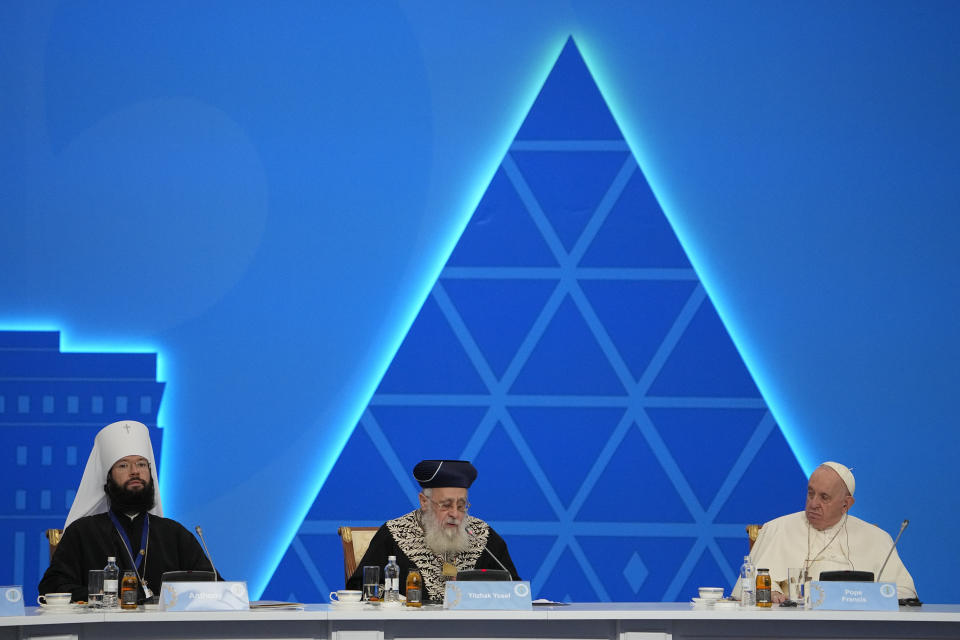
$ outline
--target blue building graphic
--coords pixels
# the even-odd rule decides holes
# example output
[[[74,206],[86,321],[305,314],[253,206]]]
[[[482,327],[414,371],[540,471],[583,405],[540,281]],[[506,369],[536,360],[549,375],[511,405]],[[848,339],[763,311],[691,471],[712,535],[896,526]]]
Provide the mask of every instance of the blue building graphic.
[[[7,556],[0,562],[0,584],[23,584],[27,593],[35,587],[50,561],[45,529],[61,528],[71,505],[96,433],[105,425],[121,419],[133,419],[148,425],[156,457],[160,458],[162,433],[156,424],[165,383],[156,381],[157,355],[153,353],[62,353],[59,331],[0,331],[0,450],[2,454],[2,498],[0,502],[0,547]]]

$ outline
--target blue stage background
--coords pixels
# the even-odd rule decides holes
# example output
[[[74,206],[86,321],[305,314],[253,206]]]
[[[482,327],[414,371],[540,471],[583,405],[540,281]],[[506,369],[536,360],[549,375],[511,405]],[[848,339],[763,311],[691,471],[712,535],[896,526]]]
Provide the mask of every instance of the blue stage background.
[[[639,598],[687,598],[690,586],[648,560],[658,550],[708,565],[675,574],[725,577],[736,548],[697,555],[680,545],[678,529],[641,541],[631,539],[653,511],[661,524],[690,518],[690,496],[718,478],[713,445],[691,436],[682,469],[662,485],[634,483],[629,473],[655,458],[626,457],[604,492],[581,496],[592,523],[627,523],[616,544],[586,533],[557,515],[582,485],[560,473],[529,474],[530,461],[561,465],[571,446],[600,446],[602,435],[582,445],[582,425],[603,425],[596,413],[574,420],[535,406],[503,414],[516,421],[482,422],[489,398],[456,417],[454,410],[412,417],[384,394],[421,392],[402,388],[413,341],[437,348],[435,329],[488,300],[503,301],[495,285],[480,293],[451,268],[479,266],[458,244],[503,181],[521,126],[565,44],[572,35],[626,144],[670,224],[720,326],[731,339],[768,408],[804,472],[826,457],[852,464],[859,479],[855,513],[892,531],[905,516],[912,520],[901,551],[926,602],[958,601],[957,559],[938,553],[959,523],[953,398],[960,352],[957,317],[960,106],[956,4],[863,3],[636,5],[543,2],[452,8],[442,3],[368,3],[355,7],[292,3],[279,8],[250,3],[117,3],[8,2],[0,7],[0,330],[59,331],[62,351],[158,353],[156,372],[142,380],[164,384],[156,423],[162,432],[162,487],[167,515],[205,528],[225,574],[248,579],[253,593],[307,592],[335,579],[310,570],[339,557],[335,539],[311,542],[301,527],[342,517],[376,523],[408,508],[414,498],[399,476],[421,455],[475,453],[482,464],[476,512],[503,526],[522,570],[552,597]],[[43,564],[40,543],[16,528],[54,521],[86,452],[78,439],[31,416],[45,413],[45,392],[4,391],[0,412],[4,425],[4,582],[26,581]],[[729,523],[734,524],[802,507],[803,489],[797,462],[771,461],[750,474],[758,492]],[[376,433],[421,424],[415,443],[383,449]],[[558,305],[565,330],[582,331],[583,308],[572,298]],[[640,452],[654,432],[625,421],[626,453]],[[598,292],[582,287],[592,306],[616,309],[617,287]],[[563,338],[542,343],[541,371],[565,354]],[[702,421],[660,416],[658,432],[685,432]],[[513,352],[481,348],[499,380]],[[558,501],[544,512],[530,495],[551,501],[542,478],[548,478]],[[629,308],[607,330],[630,335]],[[507,470],[519,471],[515,505],[503,498],[511,483]],[[691,468],[690,494],[668,494]],[[570,252],[576,232],[557,228],[559,242]],[[370,477],[394,494],[369,497]],[[65,474],[47,485],[44,461]],[[512,289],[536,312],[536,295]],[[551,441],[551,429],[566,429],[575,436]],[[572,590],[583,571],[591,592]],[[23,372],[0,379],[9,391]],[[465,385],[478,369],[461,368]],[[528,253],[512,268],[534,265]]]

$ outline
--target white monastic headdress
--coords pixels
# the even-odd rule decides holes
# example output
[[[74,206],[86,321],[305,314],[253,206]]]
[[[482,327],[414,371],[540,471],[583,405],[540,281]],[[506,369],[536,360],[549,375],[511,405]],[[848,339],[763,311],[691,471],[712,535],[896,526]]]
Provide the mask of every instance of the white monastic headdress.
[[[836,462],[828,461],[821,464],[823,466],[830,468],[836,472],[844,483],[848,490],[851,496],[854,494],[855,486],[855,480],[851,470],[846,466]]]
[[[64,525],[64,530],[74,521],[82,517],[108,511],[110,504],[104,489],[107,475],[115,462],[121,458],[132,455],[138,455],[147,459],[151,467],[151,474],[155,490],[155,507],[150,510],[151,514],[162,516],[162,509],[154,454],[147,427],[139,422],[126,420],[113,423],[103,428],[97,435],[73,503]]]

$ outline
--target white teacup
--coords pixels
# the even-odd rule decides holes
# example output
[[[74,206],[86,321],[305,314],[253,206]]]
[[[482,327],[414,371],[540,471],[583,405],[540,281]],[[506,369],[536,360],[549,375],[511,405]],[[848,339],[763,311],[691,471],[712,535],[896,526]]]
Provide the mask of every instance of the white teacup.
[[[330,592],[329,596],[331,603],[359,603],[361,600],[362,592],[358,590],[338,590]]]
[[[701,587],[698,589],[700,598],[704,600],[718,600],[722,599],[724,589],[719,587]]]
[[[58,606],[68,606],[71,601],[71,593],[65,593],[60,592],[56,593],[49,593],[38,596],[37,600],[38,604],[44,605],[49,607]]]

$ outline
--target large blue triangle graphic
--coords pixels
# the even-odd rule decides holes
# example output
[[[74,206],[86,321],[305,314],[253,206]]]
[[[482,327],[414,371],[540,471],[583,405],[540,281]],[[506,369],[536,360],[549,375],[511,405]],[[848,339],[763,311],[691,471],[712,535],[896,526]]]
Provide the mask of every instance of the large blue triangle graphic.
[[[458,457],[476,460],[480,473],[470,492],[472,514],[486,520],[508,541],[514,561],[537,595],[558,599],[633,601],[639,599],[687,600],[692,585],[733,583],[738,546],[748,546],[739,526],[795,510],[794,492],[780,488],[804,486],[805,477],[711,301],[572,37],[567,41],[443,271],[332,472],[275,579],[287,581],[310,575],[311,585],[275,585],[271,593],[315,593],[323,584],[334,589],[342,557],[333,533],[337,524],[370,525],[401,515],[417,501],[410,469],[419,457]]]

